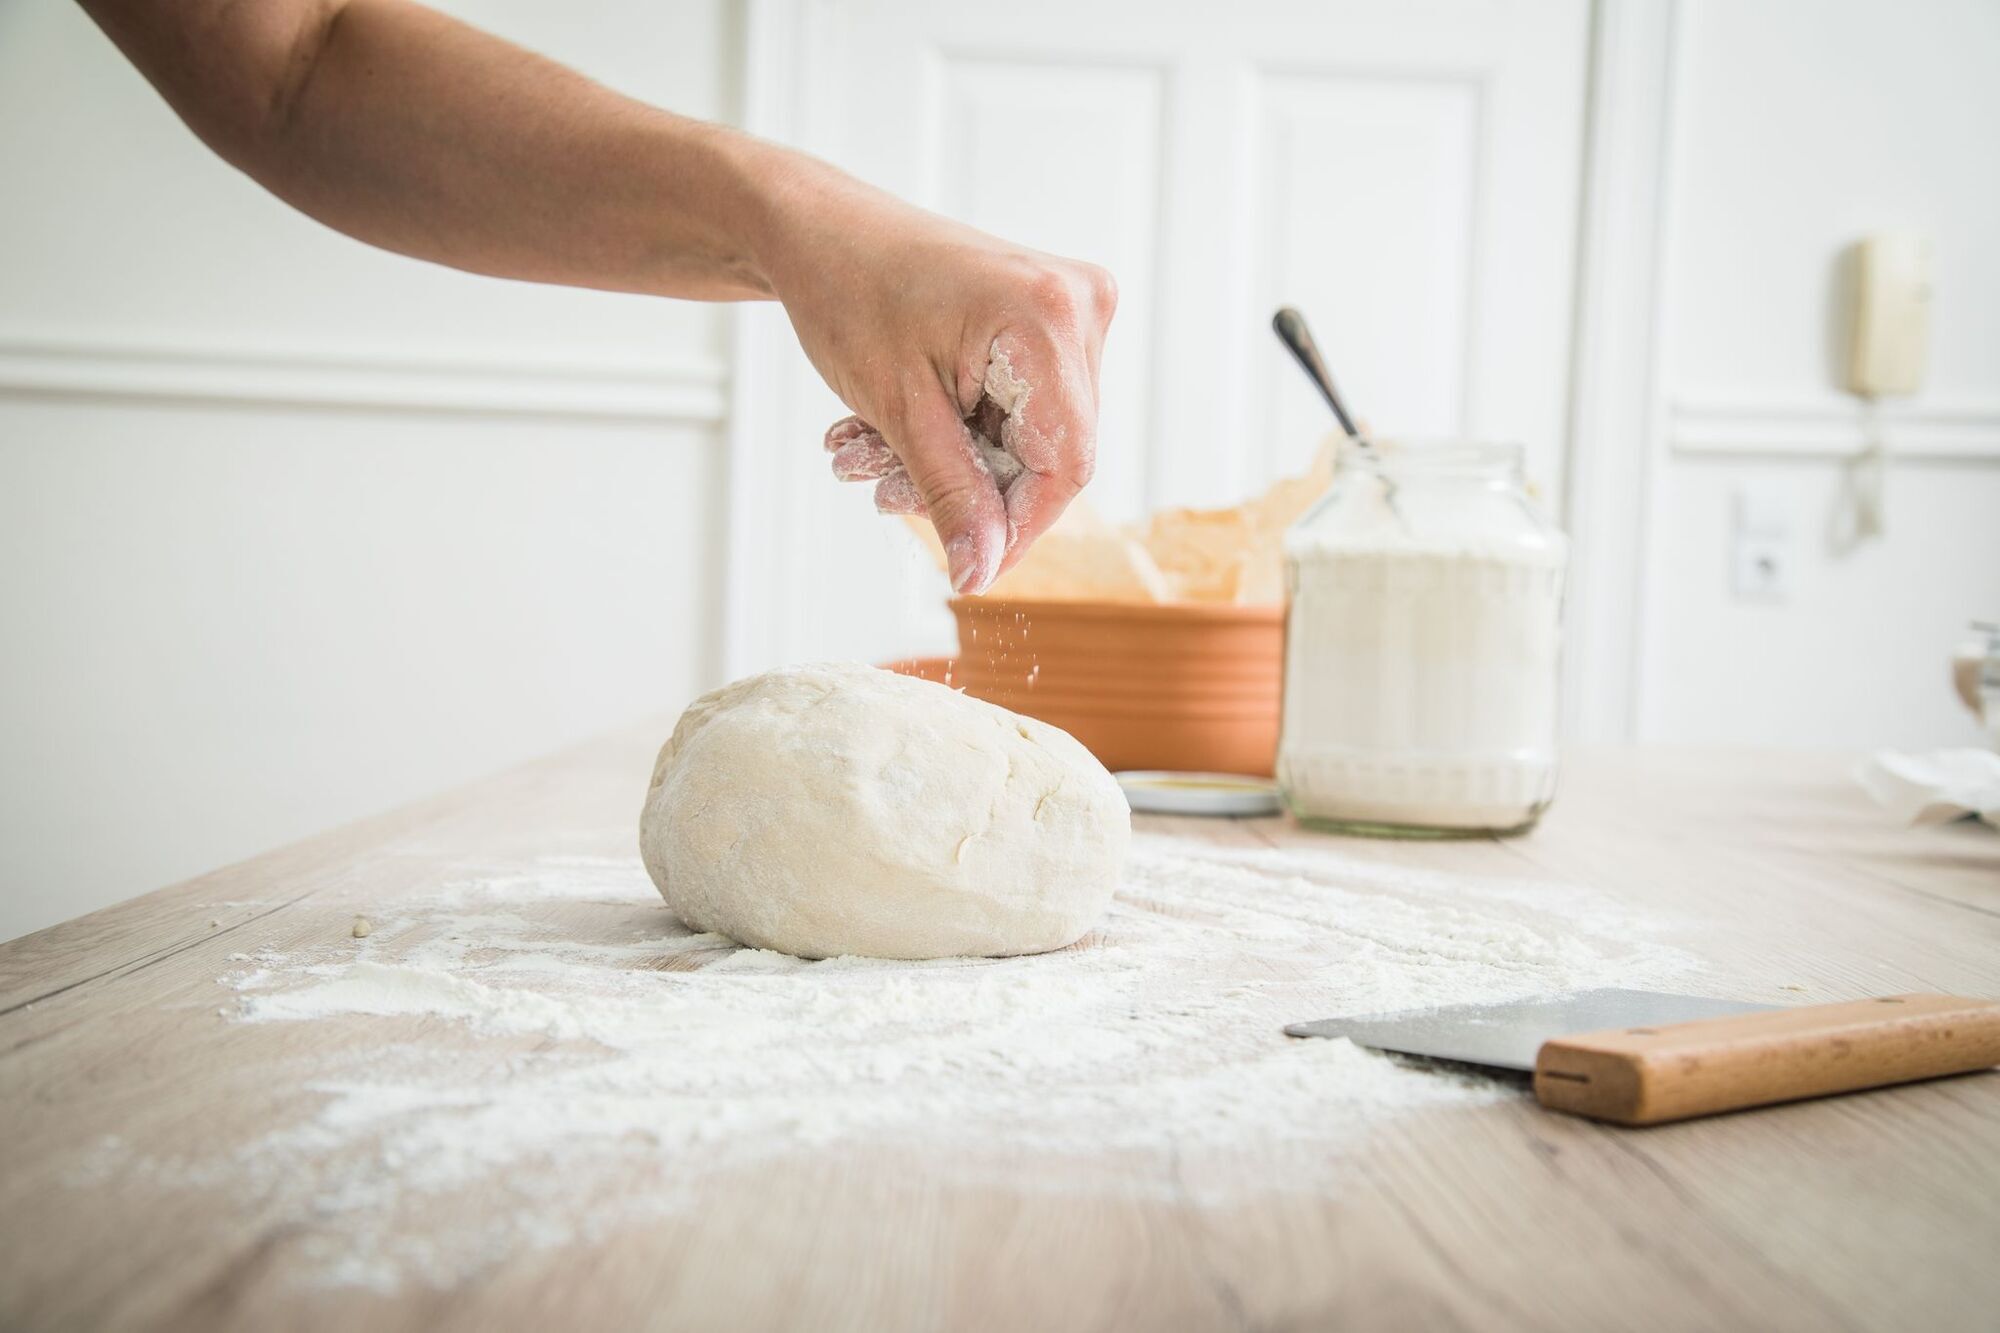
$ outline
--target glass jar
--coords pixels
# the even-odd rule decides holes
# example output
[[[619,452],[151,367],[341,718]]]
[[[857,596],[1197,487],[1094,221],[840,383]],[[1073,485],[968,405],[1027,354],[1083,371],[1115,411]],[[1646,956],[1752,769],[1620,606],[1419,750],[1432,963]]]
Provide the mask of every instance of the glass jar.
[[[1376,834],[1442,836],[1524,832],[1534,824],[1553,796],[1561,606],[1568,545],[1525,488],[1521,447],[1458,441],[1384,443],[1373,450],[1348,440],[1329,493],[1285,533],[1286,643],[1277,779],[1291,810],[1307,826]]]

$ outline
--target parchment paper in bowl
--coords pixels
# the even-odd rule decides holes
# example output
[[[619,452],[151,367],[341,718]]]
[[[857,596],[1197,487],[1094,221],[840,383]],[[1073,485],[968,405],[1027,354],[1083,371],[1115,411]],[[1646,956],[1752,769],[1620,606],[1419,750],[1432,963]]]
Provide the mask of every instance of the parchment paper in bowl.
[[[1328,489],[1333,469],[1333,446],[1326,444],[1303,475],[1282,479],[1261,495],[1228,509],[1164,509],[1141,523],[1115,525],[1101,517],[1082,495],[1014,567],[982,595],[996,601],[1061,601],[1172,604],[1275,605],[1283,601],[1282,541],[1285,530]],[[928,519],[911,516],[907,522],[943,572],[946,567],[942,548]]]

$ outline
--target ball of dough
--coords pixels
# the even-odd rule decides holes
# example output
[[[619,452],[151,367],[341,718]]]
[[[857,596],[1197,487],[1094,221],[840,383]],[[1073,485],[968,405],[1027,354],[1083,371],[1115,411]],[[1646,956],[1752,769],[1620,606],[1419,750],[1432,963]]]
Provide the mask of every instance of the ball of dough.
[[[667,904],[693,930],[720,932],[744,944],[814,958],[853,954],[905,959],[1026,954],[1074,943],[1102,916],[1116,885],[1130,839],[1129,806],[1107,770],[1067,732],[935,684],[856,663],[791,667],[750,677],[703,696],[686,710],[658,758],[639,827],[643,860]]]

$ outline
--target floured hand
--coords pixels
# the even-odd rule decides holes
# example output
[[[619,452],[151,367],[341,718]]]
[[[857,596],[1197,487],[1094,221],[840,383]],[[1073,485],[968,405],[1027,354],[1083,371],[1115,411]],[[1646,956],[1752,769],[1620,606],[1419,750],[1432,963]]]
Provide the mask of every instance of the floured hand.
[[[824,442],[838,481],[875,481],[875,504],[882,513],[928,516],[928,508],[907,467],[872,424],[851,415],[830,426]],[[1001,495],[1004,504],[1015,482],[1026,472],[1020,456],[995,441],[1008,439],[1008,418],[989,386],[983,393],[974,412],[963,420],[978,462]],[[993,368],[989,368],[988,381],[996,378]],[[1004,371],[999,378],[1005,391]]]
[[[1111,276],[1096,266],[1023,249],[907,205],[832,171],[815,172],[796,184],[785,243],[769,270],[808,357],[854,414],[834,424],[825,438],[836,477],[874,482],[878,509],[929,516],[946,551],[954,589],[981,592],[1051,525],[1094,472],[1099,353],[1117,298]]]

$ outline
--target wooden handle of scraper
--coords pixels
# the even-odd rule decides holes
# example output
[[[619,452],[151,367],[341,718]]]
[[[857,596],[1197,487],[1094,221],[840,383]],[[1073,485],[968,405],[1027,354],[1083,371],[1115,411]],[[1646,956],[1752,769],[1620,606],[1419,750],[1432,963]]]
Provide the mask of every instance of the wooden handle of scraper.
[[[1783,1101],[1821,1096],[1977,1070],[2000,1064],[2000,1002],[1938,995],[1908,994],[1853,1002],[1770,1010],[1647,1028],[1614,1029],[1552,1039],[1539,1049],[1534,1078],[1536,1098],[1548,1108],[1627,1125],[1651,1125]]]

